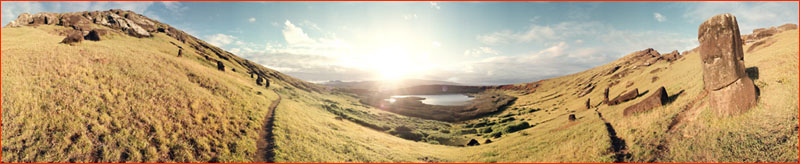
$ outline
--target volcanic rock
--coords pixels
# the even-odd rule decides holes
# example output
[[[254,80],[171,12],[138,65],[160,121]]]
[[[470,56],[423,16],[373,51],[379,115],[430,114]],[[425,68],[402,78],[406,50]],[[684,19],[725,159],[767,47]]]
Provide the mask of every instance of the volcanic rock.
[[[668,62],[672,62],[677,60],[681,58],[682,57],[678,51],[676,50],[672,51],[671,53],[663,55],[662,58]]]
[[[639,93],[637,88],[633,89],[635,90],[630,91],[619,96],[615,98],[609,102],[609,105],[615,105],[634,99],[638,96]]]
[[[576,117],[575,114],[571,114],[568,116],[568,120],[571,121],[576,121]]]
[[[716,110],[719,115],[733,115],[742,113],[755,105],[756,99],[755,87],[752,81],[745,73],[744,60],[741,37],[739,32],[738,23],[735,17],[730,14],[722,14],[713,17],[701,24],[698,31],[698,40],[700,43],[700,51],[704,73],[703,78],[705,90],[709,91],[710,101],[710,106]]]
[[[77,43],[83,41],[83,36],[81,32],[79,31],[75,31],[73,30],[66,35],[68,36],[64,38],[60,43],[68,44]]]
[[[664,87],[662,86],[651,95],[640,102],[636,104],[632,105],[628,107],[624,110],[624,116],[629,116],[633,114],[645,112],[653,109],[654,108],[659,107],[665,104],[668,100],[668,95]]]
[[[92,30],[85,36],[84,37],[85,40],[99,41],[103,38],[101,37],[105,35],[109,32],[107,30],[101,29],[96,29]],[[179,57],[180,55],[180,50],[179,52]]]
[[[484,144],[488,144],[493,142],[489,139],[486,139],[484,143]]]

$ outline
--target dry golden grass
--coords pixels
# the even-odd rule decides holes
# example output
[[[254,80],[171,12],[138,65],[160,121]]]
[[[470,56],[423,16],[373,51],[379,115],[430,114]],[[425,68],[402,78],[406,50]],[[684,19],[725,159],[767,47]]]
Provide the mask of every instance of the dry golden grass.
[[[702,71],[698,53],[685,54],[684,58],[672,63],[662,62],[646,67],[638,67],[622,79],[612,79],[611,75],[595,76],[620,63],[615,62],[582,72],[542,81],[536,91],[493,90],[520,98],[512,106],[498,114],[479,119],[455,123],[447,123],[406,117],[360,104],[357,98],[337,92],[310,92],[276,79],[270,89],[256,86],[245,72],[218,72],[213,64],[191,51],[182,58],[175,57],[177,50],[169,41],[180,43],[160,34],[153,38],[141,39],[119,35],[101,42],[85,42],[72,46],[57,44],[62,37],[47,33],[58,28],[48,26],[2,29],[2,118],[3,162],[251,162],[258,133],[269,103],[280,95],[282,99],[275,112],[273,133],[275,138],[275,162],[615,162],[617,154],[631,154],[622,161],[629,162],[798,162],[798,49],[797,30],[784,32],[774,37],[775,43],[745,54],[746,66],[759,68],[760,76],[754,83],[762,89],[759,105],[743,115],[723,118],[717,116],[699,99],[695,109],[669,132],[668,126],[702,91]],[[336,115],[322,107],[332,103],[356,113],[391,116],[403,119],[387,120],[354,115],[372,124],[390,127],[404,125],[422,129],[434,127],[451,132],[437,134],[469,140],[479,139],[481,146],[460,147],[405,140],[387,133],[365,127],[346,119],[338,120]],[[594,105],[599,104],[604,89],[616,80],[620,83],[611,87],[610,98],[633,88],[649,92],[646,97],[659,87],[665,86],[670,96],[680,93],[672,103],[645,113],[624,117],[622,109],[644,99],[640,98],[614,106],[601,105],[592,109],[585,109],[584,104],[589,97]],[[625,140],[626,148],[619,152],[614,151],[605,125],[606,121],[615,129],[617,137]],[[488,136],[509,126],[527,121],[533,127],[510,133],[502,133],[500,138]],[[597,87],[586,96],[578,97],[583,83],[593,82]],[[482,122],[495,122],[492,132],[481,132],[486,127],[474,128],[468,126]],[[472,129],[479,131],[474,134],[462,134],[457,132]],[[570,122],[567,118],[568,114],[575,114],[579,120]],[[236,64],[227,62],[225,66],[245,70]],[[499,124],[508,117],[515,120]],[[652,82],[652,76],[658,76],[659,80]],[[487,137],[492,143],[482,144]],[[596,113],[602,113],[604,121]]]
[[[56,26],[40,26],[17,28],[3,28],[2,37],[2,132],[3,162],[207,162],[211,161],[232,162],[250,162],[263,118],[270,101],[278,97],[272,92],[262,87],[255,86],[248,75],[219,71],[207,64],[190,59],[199,57],[189,52],[184,58],[176,58],[177,48],[168,42],[181,43],[162,34],[142,39],[113,34],[112,38],[98,42],[85,41],[74,46],[58,44],[62,37],[55,35],[50,31],[64,29]]]

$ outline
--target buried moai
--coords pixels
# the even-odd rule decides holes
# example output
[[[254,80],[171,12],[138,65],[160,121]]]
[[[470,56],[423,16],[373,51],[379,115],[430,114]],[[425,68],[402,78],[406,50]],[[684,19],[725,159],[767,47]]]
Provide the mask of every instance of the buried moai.
[[[716,111],[718,115],[735,115],[743,113],[756,104],[756,88],[752,81],[745,72],[744,58],[741,38],[736,17],[730,14],[721,14],[710,18],[700,25],[698,32],[698,41],[701,43],[699,48],[703,67],[703,75],[704,89],[709,92],[710,107]]]

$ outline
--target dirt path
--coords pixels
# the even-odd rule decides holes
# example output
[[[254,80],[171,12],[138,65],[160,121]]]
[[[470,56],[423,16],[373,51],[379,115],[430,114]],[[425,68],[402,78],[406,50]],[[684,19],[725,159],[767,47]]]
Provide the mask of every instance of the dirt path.
[[[625,159],[631,157],[631,154],[627,153],[627,146],[625,140],[624,140],[620,138],[616,135],[616,131],[613,127],[608,121],[603,118],[602,113],[601,114],[598,110],[594,110],[597,112],[598,116],[604,123],[605,124],[608,135],[611,141],[611,146],[610,150],[614,153],[615,163],[621,163],[625,162]]]
[[[273,150],[274,146],[274,140],[272,131],[273,125],[273,120],[274,112],[276,108],[280,102],[282,98],[278,94],[278,99],[274,100],[269,107],[263,123],[262,129],[259,133],[260,138],[257,142],[257,151],[256,156],[258,156],[254,158],[254,163],[274,163],[274,155],[275,155]]]

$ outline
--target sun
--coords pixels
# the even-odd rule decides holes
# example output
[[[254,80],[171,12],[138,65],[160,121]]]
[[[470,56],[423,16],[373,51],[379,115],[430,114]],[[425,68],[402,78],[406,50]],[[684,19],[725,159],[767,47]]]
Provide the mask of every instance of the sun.
[[[408,50],[404,48],[396,46],[393,46],[380,49],[374,53],[371,57],[371,62],[373,71],[377,74],[379,79],[385,81],[394,81],[406,78],[412,73],[419,71],[421,67],[419,65],[415,65],[415,63],[420,63],[415,61],[412,54],[408,52]]]

